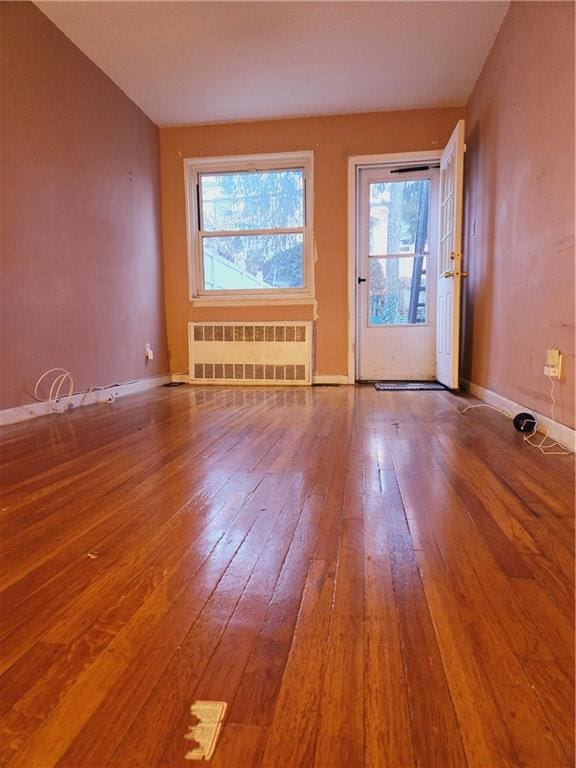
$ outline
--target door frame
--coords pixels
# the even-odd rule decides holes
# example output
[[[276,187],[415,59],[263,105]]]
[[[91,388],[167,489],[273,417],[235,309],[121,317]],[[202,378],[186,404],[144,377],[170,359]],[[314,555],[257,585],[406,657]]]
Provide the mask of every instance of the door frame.
[[[358,329],[357,306],[357,239],[358,187],[359,171],[363,168],[374,168],[405,163],[415,164],[430,162],[439,162],[442,154],[442,149],[430,151],[394,153],[354,156],[348,157],[348,384],[354,384],[357,378],[358,364],[358,352],[357,333]]]

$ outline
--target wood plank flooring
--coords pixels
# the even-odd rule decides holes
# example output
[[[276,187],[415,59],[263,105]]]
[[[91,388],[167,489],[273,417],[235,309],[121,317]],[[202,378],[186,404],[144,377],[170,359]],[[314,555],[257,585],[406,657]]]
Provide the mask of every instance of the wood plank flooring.
[[[485,408],[459,413],[470,400],[444,392],[380,392],[367,386],[299,388],[163,388],[103,405],[4,428],[0,508],[0,765],[9,768],[173,768],[204,764],[185,760],[190,704],[196,699],[226,700],[228,715],[211,765],[216,768],[550,768],[574,766],[574,511],[573,458],[541,455],[524,444],[507,419]]]

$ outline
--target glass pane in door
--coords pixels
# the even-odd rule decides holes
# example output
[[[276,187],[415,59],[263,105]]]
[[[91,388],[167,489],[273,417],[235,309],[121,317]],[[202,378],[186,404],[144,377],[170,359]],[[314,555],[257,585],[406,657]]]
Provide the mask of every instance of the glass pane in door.
[[[407,256],[409,257],[369,258],[368,315],[368,326],[419,324],[426,323],[426,306],[427,302],[426,279],[426,256]]]
[[[369,184],[369,256],[409,254],[423,254],[429,252],[428,239],[428,215],[430,179],[420,179],[407,181],[378,182]]]

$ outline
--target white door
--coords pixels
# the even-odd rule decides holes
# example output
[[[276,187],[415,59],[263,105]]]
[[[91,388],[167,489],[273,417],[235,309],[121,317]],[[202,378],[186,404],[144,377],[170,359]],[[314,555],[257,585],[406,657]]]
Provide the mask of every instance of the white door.
[[[418,169],[400,162],[384,167],[360,168],[357,179],[357,357],[357,380],[435,380],[436,312],[436,266],[438,203],[438,160],[418,164]]]
[[[437,322],[436,377],[439,382],[452,389],[458,389],[460,329],[461,283],[464,274],[462,270],[462,215],[463,193],[464,139],[464,121],[460,120],[457,124],[441,157],[440,168],[440,195],[438,277],[437,298],[438,305]]]

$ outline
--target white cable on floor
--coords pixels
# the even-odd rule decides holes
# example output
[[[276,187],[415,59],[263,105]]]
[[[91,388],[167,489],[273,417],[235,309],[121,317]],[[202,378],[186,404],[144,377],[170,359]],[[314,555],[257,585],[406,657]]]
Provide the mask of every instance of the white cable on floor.
[[[573,453],[572,451],[562,444],[558,442],[553,442],[546,445],[545,442],[549,438],[550,428],[550,423],[545,434],[538,443],[532,442],[530,438],[536,434],[536,429],[529,435],[524,438],[525,442],[537,448],[545,455],[569,455]],[[556,381],[549,376],[548,376],[551,386],[550,392],[551,404],[551,414],[550,419],[554,422],[556,400],[555,402],[554,392]],[[557,447],[564,448],[564,451],[553,451],[553,449]]]
[[[74,382],[71,374],[68,370],[61,368],[53,368],[44,372],[37,380],[34,389],[34,398],[39,402],[47,402],[53,411],[58,411],[59,400],[61,391],[66,381],[68,380],[68,391],[66,396],[67,401],[60,412],[67,410],[70,406],[72,401]],[[55,377],[51,385],[48,398],[42,398],[39,394],[39,387],[43,380],[51,373],[59,373]]]
[[[48,403],[52,412],[61,413],[71,409],[73,396],[83,394],[83,398],[78,405],[82,406],[87,396],[95,392],[103,391],[129,384],[138,382],[139,380],[103,385],[94,385],[82,392],[74,393],[74,380],[69,370],[58,367],[46,370],[38,379],[34,387],[34,399],[38,402]],[[47,399],[39,395],[39,386],[52,373],[57,374],[52,381]],[[115,401],[118,393],[114,393],[104,400],[96,400],[96,403],[109,404]],[[60,394],[68,381],[67,391],[65,395]],[[178,374],[171,375],[186,375],[188,370]]]
[[[534,430],[528,435],[524,435],[523,440],[530,445],[537,448],[543,455],[572,455],[574,452],[566,446],[558,442],[553,442],[546,445],[546,440],[551,439],[549,438],[550,428],[550,424],[545,433],[539,442],[534,442],[530,439],[537,433],[536,424]],[[489,408],[498,412],[513,420],[514,416],[506,411],[486,403],[482,403],[468,406],[459,412],[463,415],[468,411],[475,408]],[[550,394],[551,402],[551,413],[550,420],[554,422],[555,408],[556,403],[554,395],[555,380],[548,376],[551,386]],[[550,450],[558,447],[566,449],[562,451],[558,451]]]
[[[477,408],[489,408],[498,412],[506,416],[511,419],[514,419],[513,415],[503,410],[491,405],[484,403],[480,403],[482,404],[477,404],[468,406],[459,412],[463,415],[466,411]]]
[[[58,413],[63,413],[71,408],[74,395],[83,394],[84,396],[79,405],[83,405],[86,397],[94,392],[111,388],[121,385],[115,384],[100,386],[93,386],[84,392],[74,393],[74,380],[69,370],[61,368],[52,368],[44,372],[38,379],[34,387],[34,398],[39,402],[43,402],[48,403],[52,411]],[[40,385],[49,375],[54,373],[57,374],[52,381],[49,392],[48,397],[44,398],[40,396],[39,391]],[[108,403],[113,402],[116,398],[116,393],[114,393],[112,398],[108,398],[104,401],[100,400],[95,401],[98,403]],[[61,395],[67,381],[68,383],[67,391]]]

